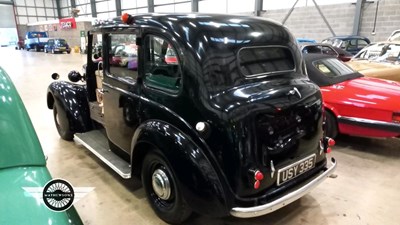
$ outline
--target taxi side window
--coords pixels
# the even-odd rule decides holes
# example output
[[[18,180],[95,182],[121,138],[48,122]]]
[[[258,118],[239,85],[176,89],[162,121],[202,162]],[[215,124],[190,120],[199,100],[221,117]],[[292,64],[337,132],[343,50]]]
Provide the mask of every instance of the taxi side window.
[[[164,38],[157,36],[153,35],[149,35],[145,37],[144,53],[144,66],[145,76],[144,81],[147,86],[158,89],[174,93],[178,92],[181,86],[181,78],[182,78],[179,65],[179,61],[175,49],[169,41]]]
[[[136,34],[111,34],[109,39],[110,43],[108,51],[108,61],[109,65],[108,72],[112,75],[118,77],[136,80],[138,75],[137,68],[138,70],[138,55],[136,41]]]

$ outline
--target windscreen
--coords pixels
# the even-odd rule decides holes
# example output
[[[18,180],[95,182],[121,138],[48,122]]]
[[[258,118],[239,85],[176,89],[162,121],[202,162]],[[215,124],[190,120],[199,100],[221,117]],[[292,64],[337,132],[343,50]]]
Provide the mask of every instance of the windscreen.
[[[57,39],[55,40],[56,44],[58,44],[65,45],[66,43],[67,42],[63,39]]]
[[[333,58],[326,58],[328,59],[324,59],[318,60],[313,62],[313,66],[316,68],[327,77],[337,77],[355,73],[355,71],[338,60],[339,59]]]

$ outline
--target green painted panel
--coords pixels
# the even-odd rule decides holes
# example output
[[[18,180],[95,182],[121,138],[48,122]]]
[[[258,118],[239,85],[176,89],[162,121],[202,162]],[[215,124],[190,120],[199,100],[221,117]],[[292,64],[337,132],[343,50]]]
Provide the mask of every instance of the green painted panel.
[[[45,158],[37,136],[21,99],[9,77],[5,71],[0,66],[0,144],[0,169],[9,167],[18,166],[41,165],[45,165]]]
[[[0,224],[19,225],[24,225],[28,224],[37,225],[43,225],[47,224],[56,225],[79,225],[83,224],[78,215],[73,207],[64,212],[56,212],[47,208],[41,199],[33,196],[22,188],[25,187],[38,187],[42,188],[51,178],[51,177],[46,167],[22,167],[16,168],[0,169]]]

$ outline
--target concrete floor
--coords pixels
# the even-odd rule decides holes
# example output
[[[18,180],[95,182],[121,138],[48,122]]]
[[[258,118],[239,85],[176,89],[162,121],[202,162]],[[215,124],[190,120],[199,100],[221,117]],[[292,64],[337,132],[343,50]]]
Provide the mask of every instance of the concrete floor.
[[[44,151],[48,156],[48,167],[53,177],[66,179],[75,186],[84,187],[95,187],[94,191],[89,194],[75,205],[84,223],[88,225],[103,225],[116,224],[127,225],[166,224],[154,214],[146,200],[144,192],[138,180],[125,180],[121,178],[82,146],[72,142],[67,142],[60,139],[54,125],[52,111],[46,108],[46,93],[47,87],[51,81],[50,74],[57,71],[63,79],[67,79],[66,74],[73,69],[80,71],[86,57],[79,54],[60,54],[54,55],[41,52],[34,52],[18,51],[11,48],[0,48],[1,59],[0,64],[9,74],[18,90],[31,118],[40,140]],[[296,225],[300,224],[325,225],[339,224],[344,225],[400,225],[400,139],[373,139],[343,136],[339,138],[332,154],[338,160],[337,178],[331,178],[327,180],[309,194],[297,201],[269,215],[251,219],[224,218],[220,219],[208,218],[196,215],[192,216],[186,224],[195,225],[266,225],[279,224]]]

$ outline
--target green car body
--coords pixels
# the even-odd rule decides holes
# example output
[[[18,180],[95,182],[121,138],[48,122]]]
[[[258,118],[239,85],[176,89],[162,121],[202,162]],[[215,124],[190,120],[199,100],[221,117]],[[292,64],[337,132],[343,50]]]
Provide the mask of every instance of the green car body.
[[[64,212],[55,212],[46,207],[41,199],[25,191],[23,187],[32,187],[43,188],[52,178],[46,166],[46,161],[42,149],[35,131],[25,108],[11,80],[5,71],[0,66],[0,224],[8,224],[12,225],[27,224],[43,225],[46,224],[58,225],[71,224],[78,225],[83,224],[76,211],[73,207]]]

